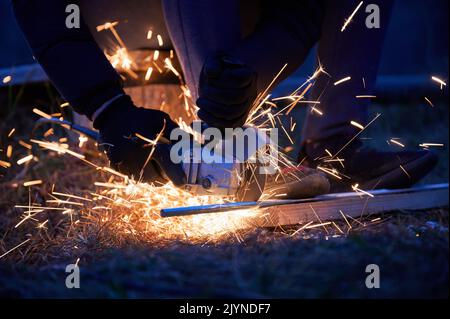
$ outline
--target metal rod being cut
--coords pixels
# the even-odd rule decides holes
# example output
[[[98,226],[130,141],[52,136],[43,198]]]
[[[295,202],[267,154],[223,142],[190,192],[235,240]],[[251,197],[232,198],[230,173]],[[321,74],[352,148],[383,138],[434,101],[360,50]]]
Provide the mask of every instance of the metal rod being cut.
[[[244,209],[261,208],[265,208],[275,206],[305,202],[315,201],[317,199],[296,199],[294,200],[284,200],[262,201],[246,202],[242,202],[219,204],[214,204],[197,206],[193,206],[170,208],[165,208],[160,211],[160,217],[171,217],[191,215],[211,213],[218,213],[223,212],[234,211]]]

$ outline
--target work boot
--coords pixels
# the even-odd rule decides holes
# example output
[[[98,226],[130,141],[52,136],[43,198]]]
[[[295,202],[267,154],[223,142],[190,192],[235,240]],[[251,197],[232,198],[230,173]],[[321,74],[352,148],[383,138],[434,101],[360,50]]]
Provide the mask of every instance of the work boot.
[[[428,150],[404,151],[381,151],[365,147],[359,138],[351,141],[352,137],[344,136],[338,136],[321,141],[305,143],[300,153],[299,160],[305,166],[316,168],[326,173],[330,179],[331,187],[331,192],[351,191],[355,186],[359,189],[367,190],[378,189],[391,189],[408,188],[429,173],[435,166],[438,160],[437,155]]]
[[[314,169],[300,165],[298,166],[291,166],[283,168],[279,173],[268,176],[264,193],[269,199],[297,199],[310,198],[330,192],[330,184],[325,174]]]

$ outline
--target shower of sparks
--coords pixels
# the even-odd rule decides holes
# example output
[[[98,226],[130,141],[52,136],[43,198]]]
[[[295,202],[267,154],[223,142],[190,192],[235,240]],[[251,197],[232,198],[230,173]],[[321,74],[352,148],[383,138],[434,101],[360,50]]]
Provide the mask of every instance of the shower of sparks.
[[[408,178],[412,178],[411,177],[410,175],[402,165],[399,166],[402,171],[406,174]]]
[[[337,174],[339,174],[337,170],[324,167],[320,166],[317,166],[317,169],[326,173],[340,180],[343,178]]]
[[[31,150],[32,148],[33,147],[29,144],[21,140],[20,139],[18,143],[20,143],[18,144],[25,148]]]
[[[363,1],[362,0],[354,10],[350,16],[345,20],[344,24],[341,29],[341,33],[342,32],[346,29],[347,25],[351,22],[353,18],[362,5],[363,3]]]
[[[374,195],[359,188],[359,184],[354,184],[356,185],[352,185],[352,189],[358,194],[362,194],[366,195],[370,197],[374,197]]]
[[[169,239],[181,239],[214,241],[225,235],[233,235],[240,241],[242,236],[240,231],[245,228],[252,228],[252,218],[260,214],[258,209],[235,211],[219,214],[196,215],[170,218],[161,218],[159,214],[162,208],[226,203],[234,199],[210,195],[206,196],[195,196],[169,183],[162,185],[142,183],[111,169],[87,160],[92,158],[71,150],[66,139],[60,139],[58,143],[32,139],[31,142],[50,152],[54,155],[70,155],[95,168],[99,176],[92,183],[92,188],[80,190],[79,194],[66,193],[62,191],[56,191],[58,185],[52,185],[44,206],[30,201],[28,205],[17,205],[16,208],[25,210],[15,228],[20,227],[26,223],[31,223],[39,229],[45,229],[51,221],[36,218],[44,213],[50,211],[66,216],[71,231],[78,228],[82,230],[90,223],[110,230],[118,241],[128,235],[146,239],[150,242],[156,238]],[[287,64],[276,74],[271,83],[260,93],[252,106],[246,123],[264,129],[279,123],[292,144],[295,144],[280,120],[280,115],[289,114],[296,105],[313,104],[310,110],[320,115],[324,114],[315,106],[320,101],[306,101],[304,97],[313,85],[316,78],[323,74],[329,75],[319,63],[319,67],[307,81],[287,96],[271,99],[270,89],[287,66]],[[106,54],[111,64],[117,69],[137,79],[137,74],[132,70],[134,62],[115,28],[118,22],[109,22],[97,27],[97,31],[109,30],[113,34],[119,45],[111,55]],[[189,101],[192,97],[180,74],[172,64],[173,53],[171,49],[169,58],[164,58],[164,68],[169,70],[179,78],[181,91],[180,98],[184,99],[186,113],[195,118],[197,107]],[[161,73],[165,72],[158,60],[160,52],[156,50],[145,60],[150,63],[140,70],[147,70],[143,79],[149,80],[154,68]],[[344,168],[344,160],[336,157],[342,150],[381,115],[377,115],[366,127],[354,121],[350,123],[361,130],[340,150],[333,155],[329,151],[323,162],[339,162]],[[308,222],[293,234],[305,229],[321,227],[328,233],[326,226],[333,225],[341,234],[345,233],[333,222],[322,222],[311,205],[312,210],[319,221],[318,225]],[[349,178],[333,168],[318,166],[317,169],[337,179]],[[345,30],[363,3],[362,0],[341,28],[341,32]],[[295,166],[281,152],[279,162],[272,165]],[[47,180],[24,181],[23,186],[47,184]],[[373,195],[358,188],[358,183],[351,187],[356,193],[373,197]],[[281,110],[277,109],[276,100],[287,100],[289,104]],[[19,165],[32,160],[35,156],[29,155],[17,161]],[[155,145],[158,138],[152,140],[137,134],[135,135],[150,144]],[[33,112],[46,119],[52,116],[34,108]],[[78,148],[86,147],[86,137],[80,136]],[[189,125],[180,118],[177,123],[189,132]],[[344,212],[340,212],[348,226],[347,233],[352,227]],[[350,75],[334,83],[335,86],[350,80]],[[30,240],[27,240],[0,256],[1,258]],[[10,162],[0,161],[0,166],[6,168],[11,166]],[[422,147],[439,146],[443,144],[423,143]],[[163,46],[163,38],[158,33],[157,38],[159,46]],[[31,149],[31,144],[19,141],[24,148]],[[148,30],[147,39],[151,39],[154,31]],[[297,124],[290,120],[291,133]],[[356,98],[373,98],[376,96],[360,95]],[[352,220],[362,225],[359,221],[347,215]],[[436,82],[446,85],[442,80]],[[274,196],[282,196],[286,194],[275,194]],[[61,107],[69,105],[65,102]]]
[[[119,24],[118,23],[117,21],[115,22],[107,22],[103,24],[96,27],[97,32],[99,32],[105,30],[110,29],[110,28],[115,26]]]
[[[32,108],[34,109],[32,111],[36,114],[42,117],[47,119],[51,119],[52,117],[52,116],[36,108]]]
[[[113,182],[109,183],[95,182],[95,186],[101,189],[89,198],[84,198],[70,194],[55,192],[51,195],[58,196],[58,200],[47,200],[48,205],[80,206],[80,209],[88,211],[91,218],[98,218],[102,223],[109,224],[114,220],[114,229],[123,234],[148,234],[150,241],[154,236],[170,238],[182,238],[187,237],[193,240],[204,238],[213,239],[234,232],[243,228],[243,222],[255,215],[251,210],[239,211],[223,214],[203,215],[166,219],[159,217],[159,212],[162,208],[182,206],[190,206],[224,202],[223,198],[212,196],[194,196],[174,186],[170,183],[159,187],[148,184],[129,181],[128,183],[122,182]],[[71,208],[65,208],[50,206],[46,207],[34,206],[15,206],[24,208],[29,211],[34,209],[37,214],[47,210],[58,210],[63,213]],[[99,208],[104,208],[111,212],[107,214],[105,220],[105,213]],[[64,197],[73,199],[71,201],[59,199]],[[26,214],[27,220],[31,219]]]
[[[297,234],[313,223],[313,221],[311,221],[301,227],[293,233],[292,232],[291,237],[295,236]]]
[[[78,227],[85,227],[86,219],[95,220],[101,223],[112,225],[115,236],[125,236],[129,234],[143,234],[151,240],[156,237],[161,238],[186,238],[190,240],[205,239],[209,241],[218,239],[225,235],[233,235],[240,241],[241,231],[247,227],[252,229],[251,219],[261,212],[256,209],[237,211],[221,214],[191,216],[168,219],[160,218],[159,212],[163,208],[224,203],[234,199],[215,196],[195,196],[169,183],[161,186],[137,182],[120,173],[87,160],[85,156],[70,149],[65,139],[54,142],[31,139],[30,142],[58,155],[70,155],[94,167],[98,170],[108,174],[109,178],[104,176],[99,180],[93,181],[96,192],[89,192],[90,196],[82,196],[55,191],[54,186],[49,194],[52,198],[46,200],[46,206],[34,205],[30,204],[16,207],[25,210],[23,217],[17,227],[27,223],[38,223],[37,228],[45,228],[48,222],[36,219],[45,211],[56,211],[67,217],[70,223],[70,229]],[[263,119],[264,125],[282,123],[277,113],[272,114],[273,105],[268,94],[260,96],[260,100],[255,102],[253,117]],[[309,86],[305,85],[292,93],[293,101],[299,102]],[[280,154],[280,162],[270,164],[277,166],[281,164],[287,166],[293,165],[285,155]],[[180,75],[167,57],[164,66],[176,75]],[[183,98],[190,98],[190,93],[186,86],[182,84]],[[153,146],[155,141],[141,136],[137,136]],[[320,69],[310,78],[310,82],[324,70]],[[36,113],[43,117],[50,117],[44,112],[37,110]],[[185,104],[189,110],[196,106]],[[291,120],[291,130],[296,126]],[[289,139],[288,131],[284,127],[284,131]],[[80,217],[74,219],[75,214]],[[189,126],[183,122],[184,126]]]
[[[163,40],[161,35],[159,33],[157,36],[158,43],[161,48],[163,45]]]
[[[351,80],[351,78],[352,77],[348,76],[344,78],[335,82],[334,81],[334,86],[336,86],[347,81]]]
[[[54,132],[53,128],[51,128],[47,130],[43,135],[45,137],[46,137],[50,136],[54,134]]]
[[[333,156],[333,158],[337,157],[340,153],[341,152],[361,134],[381,116],[381,115],[379,112],[368,124],[350,139],[347,143],[342,146],[340,150],[336,152]]]
[[[399,146],[403,148],[405,147],[405,145],[397,140],[395,139],[391,139],[388,141]]]
[[[117,20],[116,22],[108,22],[102,25],[97,26],[97,31],[100,32],[105,30],[109,30],[113,35],[118,45],[118,46],[112,54],[104,53],[113,67],[128,74],[128,75],[134,79],[138,79],[140,77],[131,69],[135,66],[133,61],[124,42],[120,36],[115,28],[118,24]]]
[[[315,112],[317,114],[321,116],[323,116],[323,112],[317,108],[315,107],[311,107],[311,112]]]
[[[430,147],[444,147],[444,144],[440,143],[421,143],[423,144],[419,144],[419,147],[429,148]]]
[[[6,252],[4,254],[0,255],[0,259],[4,257],[13,251],[20,247],[32,239],[28,239],[26,240],[12,248]]]
[[[27,187],[32,186],[39,185],[43,183],[42,180],[34,180],[32,181],[28,181],[23,183],[23,186]]]
[[[152,61],[152,64],[155,69],[161,74],[163,73],[163,69],[160,67],[156,61]]]
[[[58,192],[53,191],[52,194],[53,195],[65,197],[81,200],[86,201],[90,201],[90,202],[93,200],[82,197],[70,194]]]
[[[338,225],[333,221],[332,223],[335,228],[342,234],[346,234],[340,229],[342,228],[338,227]]]
[[[284,148],[284,152],[288,153],[294,150],[294,147],[291,145],[288,146]]]
[[[159,50],[155,50],[153,54],[153,61],[157,61],[159,57]]]
[[[115,52],[115,53],[111,55],[107,55],[107,57],[110,62],[112,66],[120,71],[126,72],[128,75],[137,80],[138,76],[132,69],[134,67],[134,63],[128,52],[128,50],[124,47],[119,47]]]
[[[282,124],[280,119],[279,118],[278,116],[277,119],[280,124],[280,126],[291,144],[292,146],[294,143],[294,142],[289,134],[286,129],[285,129],[283,124]]]
[[[377,97],[374,95],[357,95],[356,98],[364,98],[373,99]]]
[[[441,79],[435,76],[432,76],[431,79],[436,82],[440,84],[440,88],[442,89],[444,88],[442,87],[447,85],[446,82],[445,82]]]
[[[362,130],[364,129],[364,126],[359,123],[355,121],[351,121],[350,124]]]
[[[326,222],[322,223],[311,225],[304,227],[304,229],[310,229],[320,227],[322,227],[332,224],[332,222]],[[327,230],[326,228],[323,229]]]
[[[181,79],[181,75],[175,68],[172,64],[172,63],[170,59],[171,58],[166,58],[164,59],[165,67],[174,73],[177,77]]]
[[[358,223],[360,226],[364,227],[366,226],[364,222],[363,224],[362,222],[347,214],[345,215],[354,222]]]
[[[293,123],[291,126],[290,132],[291,131],[292,133],[295,129],[297,123]]]
[[[43,222],[38,224],[36,227],[36,228],[40,228],[41,229],[45,228],[45,226],[48,222],[49,221],[47,218],[47,220]]]
[[[87,163],[93,165],[92,163],[86,160],[84,155],[80,154],[69,149],[69,147],[67,144],[63,144],[52,142],[48,142],[36,140],[32,139],[31,142],[37,144],[43,148],[57,152],[59,154],[68,154],[81,160],[82,160]]]
[[[337,158],[333,159],[334,158],[330,159],[324,159],[324,161],[322,162],[327,163],[337,162],[343,167],[341,168],[345,168],[344,161],[345,163],[345,159]],[[332,157],[331,155],[330,157]]]
[[[290,108],[286,111],[286,115],[289,115],[290,113],[293,109],[298,103],[299,102],[303,99],[306,94],[313,85],[313,82],[310,82],[297,98],[295,99],[293,103],[292,102]]]
[[[162,208],[223,203],[229,200],[218,196],[193,196],[189,193],[176,187],[171,183],[161,186],[135,182],[126,176],[107,167],[102,167],[83,160],[98,169],[111,174],[107,181],[96,181],[92,184],[99,189],[89,197],[82,197],[77,195],[54,191],[49,194],[53,198],[46,201],[47,206],[25,205],[17,205],[16,208],[25,208],[24,217],[17,226],[18,227],[25,222],[35,222],[37,216],[43,212],[50,210],[60,211],[62,215],[67,215],[70,219],[75,211],[73,207],[79,207],[80,211],[87,211],[85,217],[91,219],[97,219],[101,222],[109,224],[114,221],[114,229],[124,236],[128,234],[148,234],[149,241],[156,237],[175,238],[188,238],[192,240],[214,240],[233,233],[239,241],[240,236],[239,231],[246,227],[246,221],[255,216],[256,210],[239,211],[223,214],[164,219],[159,217],[159,212]],[[33,140],[31,142],[39,144],[43,148],[62,154],[68,154],[80,159],[85,156],[74,152],[58,143]],[[24,182],[26,187],[45,183],[41,180]],[[71,227],[83,227],[79,220],[70,220]],[[43,228],[48,223],[40,221],[36,228]],[[120,177],[119,181],[112,177]],[[110,212],[105,216],[105,210]]]
[[[259,101],[263,98],[263,102],[267,94],[267,93],[271,88],[278,78],[283,72],[287,66],[287,64],[286,63],[276,75],[263,92],[258,95],[255,101],[249,114],[250,114],[248,118],[247,122],[252,122],[252,115],[257,113],[261,104]]]
[[[4,83],[2,84],[6,84],[8,83],[12,80],[12,76],[8,75],[9,76],[5,76],[2,81]]]
[[[10,168],[11,166],[11,164],[10,163],[6,161],[0,160],[0,167],[6,168]]]
[[[8,134],[7,137],[9,138],[15,133],[16,129],[14,128],[12,128]]]
[[[80,148],[82,148],[88,140],[88,138],[84,136],[81,136],[81,134],[78,138],[79,141],[78,146]]]
[[[35,157],[31,154],[29,155],[28,155],[18,160],[17,163],[19,165],[21,165],[30,161]]]
[[[434,107],[434,105],[429,98],[425,97],[424,96],[425,101],[432,107]]]
[[[112,33],[119,44],[122,48],[126,48],[126,47],[123,41],[117,32],[115,28],[116,24],[117,26],[118,24],[117,20],[116,22],[106,22],[105,24],[101,25],[96,28],[98,32],[105,31],[103,30],[108,30]]]
[[[145,80],[148,81],[150,78],[153,71],[153,68],[151,67],[149,67],[146,72],[145,76]]]
[[[352,227],[350,223],[348,221],[345,215],[342,211],[343,210],[339,210],[340,213],[343,218],[348,226],[349,231]]]
[[[11,158],[12,157],[13,149],[12,145],[8,145],[6,154],[7,158]]]
[[[319,222],[319,224],[313,225],[306,227],[305,228],[305,229],[308,228],[320,227],[321,226],[323,227],[327,234],[329,234],[328,229],[324,226],[331,224],[331,222],[328,222],[324,223],[316,212],[311,204],[309,205],[312,211]]]

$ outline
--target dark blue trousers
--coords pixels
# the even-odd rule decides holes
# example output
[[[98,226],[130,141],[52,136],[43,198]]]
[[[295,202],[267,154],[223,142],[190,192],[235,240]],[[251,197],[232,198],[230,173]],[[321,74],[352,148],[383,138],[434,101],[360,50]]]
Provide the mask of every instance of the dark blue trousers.
[[[163,6],[166,23],[173,43],[179,56],[188,85],[195,96],[197,91],[199,76],[204,58],[213,51],[222,50],[230,52],[254,68],[258,74],[258,87],[261,92],[286,62],[289,66],[279,79],[284,79],[302,64],[309,51],[318,41],[318,59],[327,73],[318,77],[310,92],[309,99],[320,101],[320,105],[315,105],[323,114],[322,116],[315,112],[309,112],[303,127],[302,141],[316,141],[339,135],[346,136],[355,134],[357,128],[349,124],[351,120],[364,124],[367,120],[367,110],[370,100],[366,98],[357,99],[356,96],[373,94],[384,38],[387,28],[393,0],[374,0],[369,3],[377,4],[380,10],[380,28],[368,28],[365,23],[368,16],[365,2],[359,9],[345,30],[341,32],[342,26],[360,2],[351,0],[303,1],[288,2],[278,1],[252,1],[253,7],[247,5],[243,8],[241,0],[198,0],[194,1],[172,0],[163,0]],[[334,86],[335,82],[348,76],[352,77],[350,81]]]
[[[186,81],[194,97],[197,95],[198,79],[204,59],[208,54],[218,50],[224,50],[244,61],[258,73],[258,88],[261,92],[285,64],[289,64],[279,80],[284,79],[301,66],[309,51],[318,43],[318,59],[328,73],[318,77],[310,92],[310,99],[320,101],[321,116],[314,112],[310,112],[303,127],[302,141],[316,141],[339,135],[353,135],[357,129],[348,123],[352,120],[365,124],[369,99],[356,99],[356,95],[369,95],[373,94],[383,41],[387,27],[393,0],[374,0],[369,3],[378,5],[381,19],[380,28],[369,29],[366,25],[366,1],[362,5],[345,30],[341,32],[342,25],[361,1],[357,0],[163,0],[164,18],[173,44],[181,62]],[[94,21],[102,14],[119,18],[128,2],[115,0],[78,1],[72,0],[11,0],[17,20],[36,58],[59,91],[79,113],[91,116],[102,103],[123,92],[120,78],[108,62],[88,29],[106,21]],[[82,3],[82,15],[92,16],[88,24],[83,23],[80,29],[69,29],[65,27],[65,7],[71,3]],[[145,12],[152,10],[151,1],[135,0],[142,8],[136,20],[145,20]],[[352,77],[350,81],[334,86],[335,81],[348,76]],[[136,30],[134,38],[144,39],[145,30]]]

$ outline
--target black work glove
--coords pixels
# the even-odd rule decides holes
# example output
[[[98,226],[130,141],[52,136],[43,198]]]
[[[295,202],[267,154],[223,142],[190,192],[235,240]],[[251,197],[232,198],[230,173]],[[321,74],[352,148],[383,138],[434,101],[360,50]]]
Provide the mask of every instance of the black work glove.
[[[177,187],[186,184],[186,178],[181,164],[174,164],[170,158],[170,132],[178,126],[170,119],[169,115],[161,111],[139,108],[134,105],[129,96],[125,95],[116,100],[103,111],[98,116],[94,121],[94,127],[99,130],[101,138],[100,146],[104,148],[113,168],[120,172],[136,179],[141,178],[141,171],[151,151],[156,147],[150,160],[143,171],[141,182],[152,182],[156,185],[166,184],[170,179]],[[155,147],[135,135],[137,133],[148,139],[154,140],[166,123],[163,136]]]
[[[206,59],[201,72],[199,82],[199,97],[196,103],[199,108],[198,114],[199,118],[210,126],[220,128],[233,128],[241,126],[245,123],[249,112],[257,94],[257,90],[256,73],[243,63],[232,57],[217,53]]]

